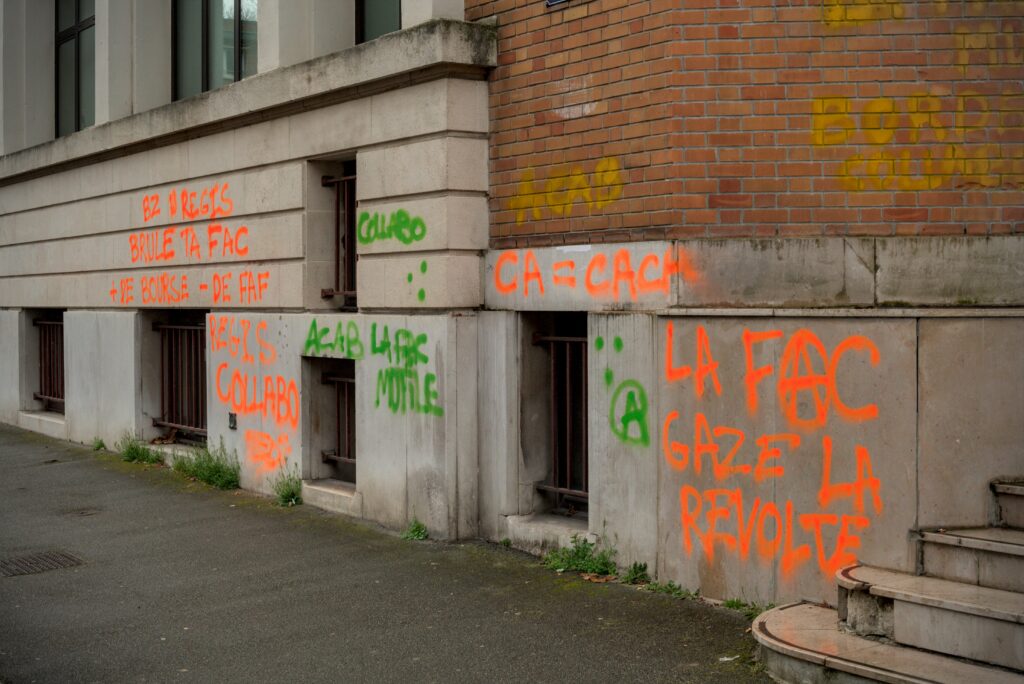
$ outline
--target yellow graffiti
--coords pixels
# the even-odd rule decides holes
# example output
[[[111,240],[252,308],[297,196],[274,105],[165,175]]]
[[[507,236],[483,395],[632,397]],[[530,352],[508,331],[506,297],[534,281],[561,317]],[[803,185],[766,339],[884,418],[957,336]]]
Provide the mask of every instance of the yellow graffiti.
[[[959,188],[975,187],[988,188],[1024,187],[1024,94],[989,95],[966,92],[957,96],[938,96],[924,93],[905,98],[878,98],[865,103],[853,111],[854,102],[847,98],[820,98],[813,101],[811,139],[816,146],[849,146],[852,152],[841,162],[838,174],[845,189],[852,190],[928,190],[948,186]]]
[[[962,74],[966,74],[968,67],[972,65],[1024,65],[1024,40],[1021,36],[1021,21],[1003,22],[1001,28],[992,23],[984,23],[975,31],[961,26],[955,27],[956,49],[956,63]]]
[[[580,165],[556,167],[548,176],[542,187],[535,180],[535,171],[531,167],[524,171],[516,193],[509,201],[509,209],[516,212],[516,224],[524,223],[528,211],[532,220],[541,220],[544,216],[544,209],[558,217],[571,215],[576,203],[581,201],[592,211],[601,209],[615,201],[622,195],[624,181],[618,160],[609,156],[598,161],[593,172],[587,176]]]
[[[905,9],[903,3],[899,0],[822,0],[822,22],[830,26],[844,26],[855,25],[873,21],[880,21],[905,18]]]

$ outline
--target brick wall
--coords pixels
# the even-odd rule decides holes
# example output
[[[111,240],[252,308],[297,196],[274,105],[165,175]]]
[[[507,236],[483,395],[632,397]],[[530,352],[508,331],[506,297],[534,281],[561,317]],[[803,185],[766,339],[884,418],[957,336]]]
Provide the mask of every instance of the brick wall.
[[[1014,0],[575,0],[549,10],[543,0],[467,0],[467,18],[499,17],[499,66],[491,75],[491,236],[493,246],[689,236],[977,234],[1024,233],[1024,2]]]

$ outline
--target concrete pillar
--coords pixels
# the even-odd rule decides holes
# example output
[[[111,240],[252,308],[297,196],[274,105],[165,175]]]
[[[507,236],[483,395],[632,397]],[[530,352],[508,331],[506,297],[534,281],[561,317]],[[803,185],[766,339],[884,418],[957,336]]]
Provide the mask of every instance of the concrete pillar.
[[[355,41],[355,0],[262,0],[258,6],[258,72],[263,73],[277,68],[295,64],[351,47]]]
[[[128,116],[132,113],[133,101],[132,91],[133,81],[133,0],[96,0],[96,82],[95,86],[96,100],[95,123],[100,124]]]
[[[22,0],[5,0],[0,6],[0,153],[6,154],[48,141],[54,137],[54,66],[55,24],[53,3]]]
[[[464,0],[402,0],[402,28],[405,29],[435,19],[443,18],[448,19],[464,20]]]
[[[131,17],[131,40],[130,45],[133,67],[130,73],[131,83],[132,113],[143,112],[171,102],[171,0],[135,0]]]

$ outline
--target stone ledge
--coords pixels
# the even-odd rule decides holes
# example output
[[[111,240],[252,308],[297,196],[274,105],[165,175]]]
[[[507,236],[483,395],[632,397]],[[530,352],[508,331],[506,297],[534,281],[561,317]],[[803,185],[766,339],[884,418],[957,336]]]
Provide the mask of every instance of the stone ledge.
[[[444,77],[482,79],[497,62],[496,32],[488,26],[448,20],[434,20],[324,57],[260,74],[203,94],[91,128],[1,157],[0,162],[0,187],[129,154],[152,149],[230,129]]]

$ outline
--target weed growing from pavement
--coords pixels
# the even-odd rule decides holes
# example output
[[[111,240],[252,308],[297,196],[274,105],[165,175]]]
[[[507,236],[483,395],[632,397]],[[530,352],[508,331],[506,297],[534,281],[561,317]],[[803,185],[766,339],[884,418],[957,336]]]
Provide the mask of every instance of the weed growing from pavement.
[[[578,535],[572,535],[572,547],[558,549],[547,554],[543,561],[545,566],[549,569],[560,571],[568,570],[604,576],[616,574],[617,567],[613,559],[616,552],[614,549],[605,549],[595,552],[595,544]]]
[[[507,537],[504,538],[500,540],[500,544],[507,549],[507,548],[511,548],[511,540]]]
[[[666,594],[678,599],[693,599],[698,598],[700,592],[692,592],[683,588],[679,585],[672,581],[665,582],[667,583],[652,582],[646,585],[646,589],[651,592]]]
[[[104,442],[100,437],[95,437],[92,443],[92,449],[95,451],[99,451],[106,450],[106,446]]]
[[[172,468],[178,473],[221,489],[237,489],[240,485],[240,465],[235,454],[228,455],[222,440],[217,448],[211,449],[204,447],[193,450],[191,454],[183,454],[176,457]]]
[[[647,584],[651,582],[647,563],[634,562],[628,569],[624,576],[622,581],[627,584]]]
[[[414,517],[408,528],[401,536],[402,539],[407,540],[415,540],[420,541],[428,539],[428,532],[426,527],[424,524]]]
[[[748,603],[740,599],[728,599],[722,603],[723,607],[743,613],[748,619],[753,620],[762,613],[774,608],[774,604],[769,604],[765,606],[754,603]]]
[[[120,453],[123,460],[127,462],[136,462],[150,464],[154,464],[163,463],[163,455],[157,451],[149,448],[138,438],[126,432],[121,439],[115,446],[116,450]]]
[[[302,489],[302,482],[300,477],[296,473],[292,472],[284,473],[283,471],[274,482],[273,487],[278,505],[285,507],[291,507],[302,503],[301,493]]]

